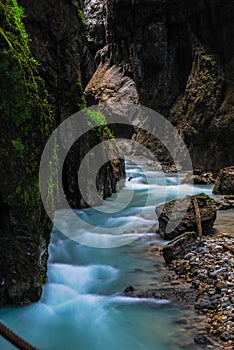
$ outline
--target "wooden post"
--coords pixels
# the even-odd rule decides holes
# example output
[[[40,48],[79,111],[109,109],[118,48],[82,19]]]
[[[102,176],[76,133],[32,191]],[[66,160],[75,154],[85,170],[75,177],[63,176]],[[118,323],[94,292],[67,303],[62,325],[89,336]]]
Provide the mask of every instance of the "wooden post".
[[[198,201],[195,195],[193,198],[192,196],[192,200],[194,208],[196,218],[197,230],[198,236],[200,237],[200,241],[202,237],[202,230],[201,215],[199,206]]]

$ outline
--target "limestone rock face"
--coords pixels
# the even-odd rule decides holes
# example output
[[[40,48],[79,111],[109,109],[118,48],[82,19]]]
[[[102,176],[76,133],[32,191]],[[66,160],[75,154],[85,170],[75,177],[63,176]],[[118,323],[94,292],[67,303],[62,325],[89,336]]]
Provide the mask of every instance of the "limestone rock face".
[[[107,62],[104,64],[100,63],[100,64],[86,87],[85,91],[87,100],[91,102],[90,104],[117,103],[137,103],[138,99],[138,95],[134,81],[129,77],[124,75],[122,68],[115,65],[111,65]]]
[[[234,195],[234,166],[233,166],[222,169],[221,171],[220,171],[216,180],[215,185],[213,191],[214,194],[229,195]]]
[[[25,22],[26,27],[29,37],[33,40],[30,42],[31,50],[35,57],[41,64],[39,68],[40,75],[44,78],[47,89],[49,93],[49,101],[58,124],[81,109],[85,107],[85,101],[82,87],[93,70],[93,61],[91,39],[93,34],[92,29],[90,35],[86,32],[89,25],[93,28],[97,29],[102,27],[104,6],[102,2],[86,1],[87,9],[89,16],[88,26],[84,24],[84,20],[80,13],[82,6],[82,2],[77,2],[62,0],[44,0],[39,3],[35,0],[29,2],[26,0],[20,0],[20,3],[24,6],[26,15]],[[89,133],[78,142],[76,150],[74,147],[68,155],[63,174],[65,190],[69,202],[74,208],[87,206],[82,198],[77,181],[77,174],[81,161],[86,153],[100,141],[98,137],[93,133]],[[114,165],[110,162],[102,167],[97,180],[97,188],[101,197],[105,198],[111,195],[115,191],[117,182],[125,176],[124,161],[120,159],[119,164]],[[103,148],[103,157],[111,151]],[[95,51],[101,44],[94,45]],[[95,33],[105,33],[98,29]],[[113,147],[113,155],[117,153]]]
[[[96,133],[91,131],[75,143],[72,147],[69,152],[66,160],[64,166],[63,184],[65,193],[69,204],[72,208],[84,208],[91,205],[94,206],[101,205],[103,199],[105,199],[121,189],[125,180],[125,171],[124,156],[117,146],[114,142],[107,145],[99,145],[98,152],[100,153],[97,155],[95,150],[92,152],[92,148],[99,144],[100,138]],[[86,173],[85,180],[79,184],[77,180],[77,169],[80,169],[81,162],[85,168]],[[92,181],[95,176],[93,173],[95,167],[95,163],[97,159],[103,164],[97,174],[96,181]],[[81,192],[80,185],[88,200],[88,204]],[[88,157],[85,156],[89,153]]]
[[[94,59],[94,69],[108,61],[110,66],[122,67],[123,74],[133,79],[139,96],[138,101],[144,105],[153,109],[167,117],[180,132],[189,148],[194,167],[198,169],[216,171],[224,167],[234,164],[234,145],[232,141],[234,126],[233,122],[234,60],[234,47],[233,43],[234,27],[233,21],[234,9],[234,0],[193,0],[188,2],[181,0],[141,0],[137,1],[129,0],[86,0],[84,4],[88,24],[87,29],[90,45]],[[102,94],[106,95],[107,87],[103,92],[100,85],[95,93],[98,97],[97,102],[102,99]],[[95,6],[103,10],[103,21],[100,20],[100,11],[97,11],[96,21],[94,10]],[[147,144],[149,136],[138,138]],[[92,17],[89,21],[90,9],[91,2],[93,6]],[[100,31],[104,32],[103,40],[100,40]],[[105,46],[109,46],[103,56],[102,51]],[[157,156],[157,147],[152,145],[153,150]],[[111,86],[115,85],[115,77],[113,76]],[[132,90],[128,90],[131,97]]]
[[[74,113],[80,110],[84,106],[81,65],[83,64],[83,60],[90,61],[88,57],[89,53],[85,45],[86,41],[83,34],[84,28],[82,24],[82,18],[80,18],[77,5],[75,1],[58,0],[39,1],[33,0],[29,1],[25,0],[19,0],[20,5],[25,9],[25,16],[24,21],[27,33],[31,39],[30,46],[33,56],[40,62],[39,71],[41,76],[45,81],[49,96],[49,101],[58,124]],[[86,65],[87,72],[90,68]]]
[[[185,198],[172,201],[167,203],[163,206],[156,207],[156,213],[158,217],[159,225],[159,232],[160,236],[166,240],[170,240],[175,238],[180,235],[187,232],[197,232],[197,228],[195,211],[192,202],[190,198]],[[203,234],[206,235],[212,228],[214,224],[216,217],[216,202],[207,195],[201,194],[203,195],[196,195],[200,211],[202,227]],[[178,222],[178,226],[170,230],[170,224],[175,225],[173,224]],[[182,213],[187,209],[182,220],[178,219],[182,217]],[[171,221],[168,225],[169,220]]]

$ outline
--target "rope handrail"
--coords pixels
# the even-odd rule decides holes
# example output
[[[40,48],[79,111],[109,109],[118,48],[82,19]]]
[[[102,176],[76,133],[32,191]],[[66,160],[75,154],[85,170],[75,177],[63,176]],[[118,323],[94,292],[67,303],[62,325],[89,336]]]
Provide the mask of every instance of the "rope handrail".
[[[3,337],[18,348],[18,349],[23,350],[38,350],[38,349],[31,345],[16,334],[12,331],[6,326],[2,323],[0,321],[0,335]]]

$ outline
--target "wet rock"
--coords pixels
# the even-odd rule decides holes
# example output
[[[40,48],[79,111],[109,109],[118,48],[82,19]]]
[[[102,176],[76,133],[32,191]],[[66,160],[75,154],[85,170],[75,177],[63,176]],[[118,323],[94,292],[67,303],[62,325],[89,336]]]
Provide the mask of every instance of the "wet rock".
[[[174,165],[167,165],[163,164],[162,166],[162,170],[166,173],[178,173],[176,172],[181,171],[182,167],[178,165],[172,164]]]
[[[159,223],[159,233],[161,237],[167,240],[173,239],[178,236],[186,232],[197,232],[197,225],[195,212],[193,204],[190,198],[186,198],[169,202],[164,205],[156,207],[156,213],[158,217]],[[200,211],[202,228],[204,236],[209,233],[213,226],[216,218],[216,205],[215,201],[208,196],[203,194],[196,195]]]
[[[152,298],[159,299],[168,300],[177,304],[186,305],[190,305],[194,303],[196,299],[197,295],[197,292],[186,286],[182,286],[174,285],[173,286],[166,288],[161,288],[143,291],[141,290],[136,290],[127,292],[123,292],[128,296],[139,298]]]
[[[195,309],[213,309],[216,307],[214,306],[213,306],[211,301],[207,298],[208,299],[204,298],[200,298],[195,304]]]
[[[213,345],[214,343],[207,335],[203,334],[202,335],[198,335],[195,339],[194,337],[195,344],[196,343],[200,345],[206,346],[209,345]]]
[[[186,253],[198,244],[197,235],[195,232],[193,233],[185,233],[176,238],[169,243],[165,246],[163,248],[163,255],[164,259],[167,264],[171,262],[172,260],[184,257]]]
[[[216,276],[220,274],[224,274],[225,273],[226,275],[227,271],[227,268],[223,267],[225,268],[221,268],[212,273],[211,272],[211,276]]]
[[[226,342],[230,339],[230,334],[227,332],[223,332],[220,337],[220,339]]]
[[[232,195],[228,196],[227,196],[220,200],[216,201],[217,210],[227,210],[234,209],[234,196],[230,196]]]
[[[220,171],[216,180],[215,185],[213,191],[214,194],[219,194],[234,195],[234,166],[229,167],[225,168],[224,168]]]
[[[228,248],[233,246],[233,237],[224,235],[217,236],[205,236],[202,241],[202,246],[192,250],[183,258],[172,261],[169,266],[170,270],[174,270],[178,275],[178,279],[183,283],[190,282],[192,286],[197,292],[197,298],[194,304],[195,309],[201,314],[205,315],[206,325],[202,335],[196,337],[195,342],[205,346],[212,346],[213,349],[231,349],[234,345],[234,285],[234,271],[233,256],[234,252]],[[205,253],[202,251],[209,251],[209,254]],[[207,338],[210,343],[207,343]]]
[[[146,165],[150,166],[154,166],[155,164],[156,163],[152,160],[148,160],[146,163]]]
[[[201,172],[201,174],[189,174],[183,179],[182,184],[186,184],[186,183],[198,185],[209,185],[214,183],[215,181],[214,177],[212,172]]]
[[[135,290],[136,289],[132,286],[129,286],[125,288],[124,293],[134,292]]]

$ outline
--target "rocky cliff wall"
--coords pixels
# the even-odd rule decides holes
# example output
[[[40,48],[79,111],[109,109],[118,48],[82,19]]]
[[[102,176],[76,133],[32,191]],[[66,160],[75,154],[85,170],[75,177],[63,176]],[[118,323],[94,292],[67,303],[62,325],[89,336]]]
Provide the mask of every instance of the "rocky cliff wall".
[[[0,3],[0,107],[1,114],[0,123],[0,248],[0,307],[9,304],[22,304],[38,300],[40,296],[43,282],[46,276],[47,250],[51,225],[43,209],[40,198],[38,179],[38,170],[41,152],[49,135],[55,125],[48,101],[44,81],[38,74],[37,63],[30,51],[28,44],[28,38],[21,20],[22,12],[17,3],[10,0],[5,0]]]
[[[88,80],[92,73],[94,68],[92,50],[88,47],[85,33],[86,27],[86,23],[81,8],[82,2],[76,1],[58,0],[43,0],[39,3],[35,0],[19,0],[25,11],[26,16],[25,20],[25,24],[30,40],[30,47],[34,56],[40,63],[39,69],[40,75],[44,78],[48,94],[48,98],[55,117],[58,124],[87,105],[83,93],[83,86]],[[77,207],[86,206],[82,199],[77,182],[77,173],[81,161],[84,155],[100,141],[98,136],[95,137],[95,133],[90,133],[81,139],[68,155],[66,164],[64,168],[64,183],[67,193],[68,199],[73,207]],[[117,168],[111,162],[102,168],[99,179],[97,181],[97,187],[100,191],[101,196],[105,198],[115,192],[116,186],[116,182],[125,176],[123,161],[120,161]],[[109,182],[109,186],[105,186],[102,192],[103,181],[108,182],[107,175],[113,180]],[[103,153],[110,151],[103,149]]]
[[[85,9],[84,13],[87,20],[87,36],[89,45],[95,53],[95,65],[99,67],[94,75],[95,79],[98,71],[107,63],[109,67],[110,84],[103,85],[101,76],[98,81],[92,78],[86,89],[87,93],[92,95],[94,101],[101,103],[110,95],[117,100],[122,97],[119,91],[126,86],[124,80],[119,87],[119,80],[110,72],[120,70],[122,75],[132,80],[133,89],[128,89],[124,99],[128,101],[139,102],[159,112],[168,118],[176,125],[189,147],[195,168],[207,169],[216,171],[223,167],[234,163],[232,138],[233,130],[233,113],[234,65],[233,56],[234,46],[233,42],[234,28],[233,18],[234,12],[234,0],[123,0],[84,0]]]
[[[54,128],[62,121],[85,106],[85,100],[83,94],[82,81],[89,72],[88,56],[91,55],[86,47],[83,35],[84,19],[76,1],[61,1],[48,0],[44,1],[24,0],[18,1],[24,8],[25,13],[15,0],[5,0],[0,2],[0,109],[1,113],[0,126],[0,253],[0,306],[12,304],[23,304],[38,300],[42,290],[42,283],[46,280],[47,248],[50,237],[51,225],[41,203],[38,182],[38,174],[41,155],[47,140]],[[70,152],[65,163],[63,176],[65,192],[72,207],[87,207],[81,196],[77,182],[77,172],[82,159],[87,152],[104,138],[105,126],[102,133],[93,131],[83,136]],[[125,176],[123,160],[114,159],[103,166],[97,177],[97,188],[101,197],[105,198],[117,190],[117,182]],[[115,148],[103,148],[103,154],[113,158],[117,154]],[[50,195],[56,187],[52,185],[47,191]],[[82,76],[81,65],[86,73]],[[92,72],[92,59],[90,67]],[[90,122],[86,114],[88,124]]]

